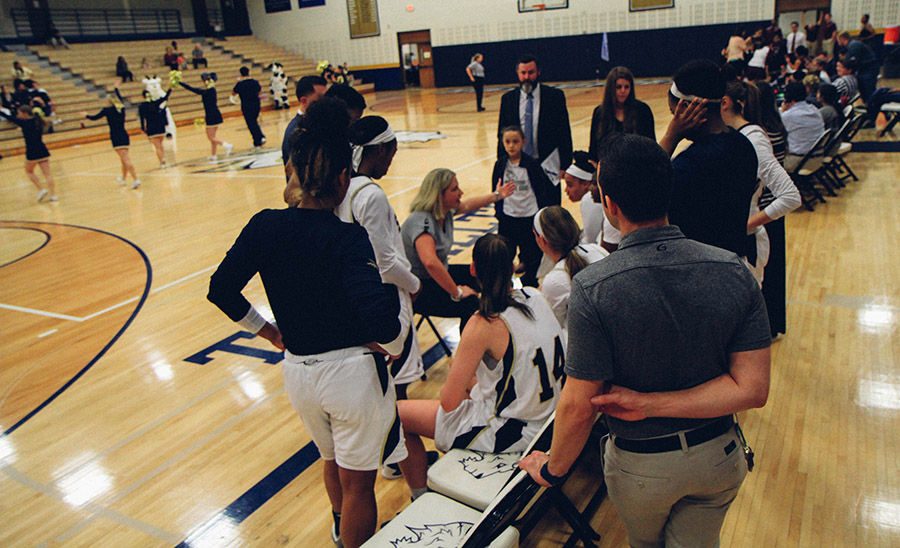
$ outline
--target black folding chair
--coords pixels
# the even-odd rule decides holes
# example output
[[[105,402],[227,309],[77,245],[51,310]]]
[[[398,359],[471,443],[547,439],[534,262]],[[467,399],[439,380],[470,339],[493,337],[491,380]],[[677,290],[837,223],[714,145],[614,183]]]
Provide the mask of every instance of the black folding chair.
[[[826,203],[825,198],[816,186],[818,181],[830,195],[835,196],[834,190],[821,181],[819,173],[823,165],[824,149],[832,134],[832,130],[826,130],[802,159],[796,168],[789,173],[801,193],[801,199],[804,206],[808,211],[813,211],[816,202]]]

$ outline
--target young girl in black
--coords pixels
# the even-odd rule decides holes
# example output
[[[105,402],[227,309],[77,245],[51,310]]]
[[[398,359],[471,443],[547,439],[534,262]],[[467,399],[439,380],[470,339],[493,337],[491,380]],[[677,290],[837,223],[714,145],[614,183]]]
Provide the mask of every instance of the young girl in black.
[[[0,116],[20,127],[25,141],[26,151],[25,171],[29,179],[38,189],[37,201],[40,202],[47,198],[52,202],[58,201],[55,184],[50,171],[49,159],[50,154],[42,139],[44,124],[42,118],[34,113],[32,106],[22,105],[17,108],[14,116],[0,109]],[[34,170],[38,165],[46,181],[46,187],[42,185]]]
[[[151,100],[148,91],[144,91],[145,102],[140,105],[138,110],[141,124],[141,128],[147,135],[155,150],[161,168],[168,167],[165,160],[165,155],[162,142],[166,132],[167,117],[165,104],[171,93],[171,87],[162,98]]]
[[[117,182],[122,185],[126,184],[129,173],[133,179],[132,188],[137,189],[141,184],[129,155],[130,137],[125,128],[126,115],[124,101],[117,86],[114,91],[115,95],[109,96],[109,106],[105,107],[92,116],[82,111],[82,116],[91,120],[97,120],[105,118],[109,127],[109,134],[112,145],[119,158],[121,167],[121,175],[117,178]]]
[[[217,127],[222,124],[223,120],[221,113],[217,105],[217,92],[215,86],[218,76],[214,73],[207,73],[205,72],[200,75],[206,89],[196,88],[187,84],[183,81],[179,82],[182,87],[191,92],[201,96],[205,114],[206,134],[211,146],[211,154],[209,160],[214,163],[217,159],[217,147],[220,145],[224,146],[226,152],[226,156],[231,154],[233,146],[232,144],[216,139]]]

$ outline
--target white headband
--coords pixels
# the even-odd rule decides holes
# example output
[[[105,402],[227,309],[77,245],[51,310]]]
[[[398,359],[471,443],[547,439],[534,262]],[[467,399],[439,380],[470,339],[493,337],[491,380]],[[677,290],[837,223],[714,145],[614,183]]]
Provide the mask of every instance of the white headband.
[[[533,226],[536,233],[541,236],[545,238],[544,232],[542,227],[540,219],[543,212],[545,211],[546,207],[540,209],[534,217]]]
[[[579,167],[574,163],[567,168],[566,173],[582,180],[586,180],[590,181],[593,180],[594,176],[593,174]]]
[[[391,142],[396,139],[395,135],[390,126],[388,125],[387,129],[372,139],[368,142],[361,145],[354,145],[353,150],[353,169],[355,172],[362,160],[363,149],[367,146],[373,146]]]
[[[688,95],[681,92],[673,81],[669,91],[672,95],[678,99],[690,102],[696,99],[704,99],[708,102],[720,102],[722,99],[712,99],[700,97],[693,95]]]

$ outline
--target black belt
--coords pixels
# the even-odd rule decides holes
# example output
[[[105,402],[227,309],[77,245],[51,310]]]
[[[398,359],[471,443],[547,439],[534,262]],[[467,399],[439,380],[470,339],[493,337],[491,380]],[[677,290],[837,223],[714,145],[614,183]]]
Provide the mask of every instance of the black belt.
[[[649,439],[627,439],[619,437],[614,438],[615,446],[628,452],[651,454],[678,450],[682,448],[680,440],[678,435],[671,435],[662,437]],[[688,448],[706,442],[724,434],[735,425],[732,416],[723,417],[696,429],[685,432],[684,435]]]

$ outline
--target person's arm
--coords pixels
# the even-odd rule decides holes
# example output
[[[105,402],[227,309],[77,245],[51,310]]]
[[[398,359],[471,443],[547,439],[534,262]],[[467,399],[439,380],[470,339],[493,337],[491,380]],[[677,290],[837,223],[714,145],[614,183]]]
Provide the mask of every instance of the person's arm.
[[[146,133],[147,129],[147,119],[145,111],[145,108],[138,107],[138,112],[140,123],[141,130]]]
[[[801,200],[799,192],[792,180],[783,167],[774,156],[771,144],[766,136],[762,134],[752,134],[758,159],[758,177],[774,196],[775,200],[764,209],[751,216],[748,222],[748,232],[760,226],[782,217],[801,206]]]
[[[19,125],[17,120],[15,116],[10,114],[8,114],[4,111],[0,109],[0,117],[1,117],[17,125]]]
[[[417,236],[414,242],[416,252],[420,261],[434,281],[453,298],[465,298],[476,294],[472,288],[462,285],[458,285],[454,280],[441,260],[437,255],[435,241],[433,236],[427,232],[423,232]]]
[[[684,136],[685,132],[706,122],[706,99],[694,99],[690,102],[680,100],[676,106],[674,115],[667,128],[667,131],[659,142],[660,145],[670,157],[673,155],[677,146]]]
[[[515,183],[511,182],[497,184],[496,189],[493,193],[465,199],[460,202],[458,213],[465,213],[478,210],[488,205],[493,204],[510,196],[515,192]]]
[[[83,113],[84,117],[87,119],[95,121],[105,117],[106,115],[106,111],[105,109],[101,109],[100,111],[93,115],[89,115],[85,113]]]
[[[656,142],[655,125],[655,121],[651,108],[645,103],[640,103],[641,105],[639,113],[637,128],[639,134],[648,138]]]
[[[595,163],[597,160],[597,155],[599,144],[597,136],[602,119],[602,105],[596,107],[593,112],[590,127],[588,152],[590,161]]]
[[[394,248],[393,243],[396,237],[397,226],[392,221],[391,207],[385,194],[379,187],[373,185],[361,191],[354,201],[350,208],[356,208],[356,218],[368,233],[383,280],[387,283],[391,283],[411,294],[418,293],[422,283],[400,259],[402,251]]]
[[[566,320],[568,307],[568,303],[571,290],[571,282],[566,272],[551,270],[544,278],[539,290],[548,302],[560,326],[566,325]]]
[[[471,82],[475,83],[475,78],[473,74],[470,66],[467,66],[465,70]]]
[[[343,286],[349,301],[356,307],[356,315],[367,328],[371,330],[370,334],[374,342],[384,345],[391,355],[399,355],[402,351],[402,340],[397,347],[389,347],[388,343],[392,342],[400,335],[401,325],[399,320],[400,310],[399,299],[395,285],[383,284],[377,267],[374,263],[375,259],[373,248],[363,229],[343,240],[342,262]]]
[[[279,349],[284,350],[279,330],[263,318],[242,294],[242,290],[258,270],[258,254],[259,246],[255,240],[255,224],[258,217],[254,217],[242,231],[225,257],[211,277],[207,299],[214,304],[232,320],[240,324],[245,330],[264,337]]]
[[[119,101],[124,105],[125,104],[125,100],[123,96],[122,96],[118,87],[114,87],[114,92]]]
[[[185,89],[195,94],[203,96],[202,95],[204,94],[204,90],[199,89],[192,86],[188,84],[183,81],[179,81],[179,85]]]
[[[440,391],[440,400],[441,406],[446,413],[454,410],[465,400],[469,398],[469,390],[473,383],[477,369],[484,355],[489,349],[497,334],[493,328],[500,327],[505,331],[505,327],[500,320],[500,325],[494,325],[498,320],[491,321],[484,318],[479,314],[474,314],[466,325],[460,338],[459,345],[455,354],[445,382]]]

